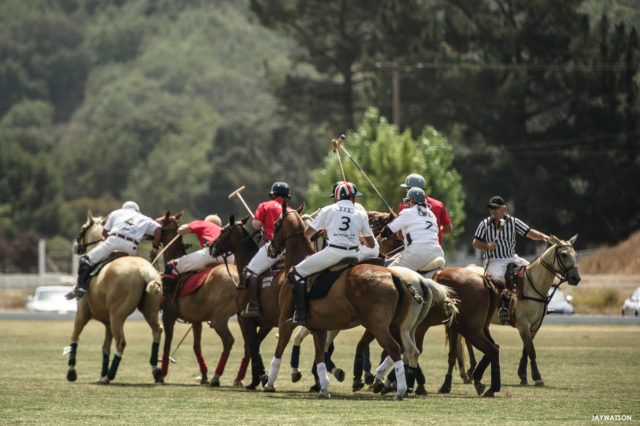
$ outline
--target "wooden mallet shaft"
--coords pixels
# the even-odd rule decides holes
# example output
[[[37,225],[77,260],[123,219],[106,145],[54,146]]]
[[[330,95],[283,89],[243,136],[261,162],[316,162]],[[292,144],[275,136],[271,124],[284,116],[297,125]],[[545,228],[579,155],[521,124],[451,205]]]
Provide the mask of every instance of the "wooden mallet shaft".
[[[243,185],[230,194],[228,195],[228,199],[239,198],[242,203],[252,218],[253,220],[254,216],[254,215],[252,211],[248,206],[240,193],[242,191],[247,187]]]

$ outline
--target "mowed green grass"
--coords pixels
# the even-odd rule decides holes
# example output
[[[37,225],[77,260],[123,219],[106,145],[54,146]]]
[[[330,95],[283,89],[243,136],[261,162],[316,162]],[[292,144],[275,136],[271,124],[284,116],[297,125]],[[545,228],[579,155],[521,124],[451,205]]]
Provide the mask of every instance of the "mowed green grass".
[[[285,352],[275,393],[268,394],[231,387],[242,353],[242,343],[237,323],[231,322],[236,341],[219,389],[197,384],[199,370],[191,349],[192,339],[189,335],[176,354],[177,364],[172,364],[164,385],[154,385],[148,364],[151,342],[150,330],[144,321],[128,321],[125,326],[127,344],[116,380],[107,386],[95,384],[101,368],[101,350],[104,328],[100,323],[91,320],[81,336],[78,352],[78,380],[72,384],[66,380],[67,356],[62,356],[63,347],[68,345],[72,321],[2,320],[0,326],[0,424],[394,424],[500,424],[521,423],[544,424],[591,424],[593,415],[631,415],[633,424],[640,422],[640,327],[615,325],[590,326],[545,324],[536,338],[538,362],[546,387],[520,386],[516,371],[521,349],[520,339],[514,328],[492,327],[492,333],[501,346],[502,390],[494,399],[479,398],[471,385],[464,385],[455,370],[452,393],[447,395],[436,394],[447,369],[443,327],[434,328],[428,332],[421,364],[427,377],[428,397],[407,396],[402,402],[393,402],[391,394],[380,396],[367,391],[351,392],[353,353],[362,328],[343,332],[338,336],[334,359],[347,373],[347,379],[340,384],[331,375],[330,400],[320,400],[306,390],[314,383],[311,374],[312,342],[310,337],[302,345],[303,380],[295,384],[290,381],[290,344]],[[221,351],[221,343],[212,329],[204,330],[204,353],[212,377]],[[266,366],[270,365],[276,340],[273,331],[264,342],[262,352]],[[173,348],[188,329],[188,325],[178,324]],[[379,357],[379,347],[374,343],[371,353]],[[484,381],[490,381],[488,369]]]

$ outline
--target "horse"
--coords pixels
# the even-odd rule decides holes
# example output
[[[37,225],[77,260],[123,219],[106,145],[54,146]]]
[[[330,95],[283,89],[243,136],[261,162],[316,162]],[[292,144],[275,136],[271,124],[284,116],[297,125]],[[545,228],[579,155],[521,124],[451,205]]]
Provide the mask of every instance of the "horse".
[[[85,296],[78,300],[70,346],[64,351],[69,353],[67,380],[74,382],[77,378],[76,358],[79,336],[89,320],[93,318],[103,323],[106,330],[103,345],[103,358],[101,374],[98,384],[107,384],[114,380],[126,344],[123,327],[126,318],[138,308],[151,328],[153,340],[150,361],[153,376],[156,383],[163,383],[162,370],[157,367],[159,346],[162,330],[158,321],[158,315],[162,294],[160,275],[147,260],[136,256],[123,256],[117,258],[102,268],[98,274],[90,279],[89,291]],[[104,238],[102,234],[107,218],[93,217],[89,210],[86,223],[82,227],[79,235],[76,240],[78,254],[84,254],[90,246],[101,242]],[[111,343],[115,338],[115,353],[109,367]]]
[[[252,371],[252,381],[246,388],[254,391],[259,384],[265,384],[267,379],[264,366],[260,352],[261,343],[271,330],[277,324],[278,312],[277,296],[274,303],[274,295],[278,295],[279,285],[274,278],[269,285],[260,289],[260,317],[244,317],[240,315],[248,301],[247,289],[238,289],[235,298],[235,307],[244,342],[244,356],[242,360],[241,368],[234,384],[241,387],[249,361],[251,361]],[[250,216],[245,217],[237,222],[232,214],[228,224],[223,227],[220,235],[210,246],[212,256],[216,257],[221,256],[225,258],[234,253],[237,271],[242,271],[258,251],[258,245],[255,239],[258,235],[257,231],[250,235],[245,226]]]
[[[228,326],[228,321],[236,312],[235,306],[236,284],[238,277],[235,265],[231,265],[228,273],[224,265],[219,263],[214,266],[208,265],[210,270],[201,286],[193,293],[183,296],[173,294],[163,298],[161,306],[162,310],[162,319],[165,331],[165,336],[162,360],[162,372],[165,378],[168,372],[171,345],[174,332],[175,322],[179,319],[192,324],[193,332],[193,349],[201,374],[200,384],[214,386],[220,386],[220,380],[234,342],[234,338]],[[167,246],[178,233],[178,221],[182,215],[182,211],[174,216],[168,211],[163,216],[155,220],[162,225],[162,242],[165,248],[164,255],[164,263],[187,254],[180,235],[173,244]],[[213,378],[210,383],[207,376],[208,368],[202,353],[201,343],[203,322],[208,322],[210,327],[214,329],[222,341],[223,349]]]
[[[328,330],[340,330],[362,325],[371,332],[381,345],[389,354],[390,362],[396,363],[399,384],[394,399],[401,400],[406,390],[404,382],[404,367],[400,361],[402,350],[400,334],[400,327],[409,309],[413,296],[406,284],[390,270],[381,266],[366,264],[359,264],[347,268],[340,275],[324,298],[309,301],[308,323],[314,334],[315,357],[321,388],[318,395],[320,399],[330,397],[328,391],[329,382],[324,361],[324,347]],[[284,200],[281,218],[276,222],[269,255],[274,257],[285,249],[285,271],[289,269],[307,256],[313,253],[311,242],[304,235],[305,225],[298,210],[287,210]],[[280,314],[278,321],[279,334],[278,342],[265,387],[264,392],[274,392],[282,355],[295,326],[285,322],[293,313],[293,292],[290,285],[282,285],[285,278],[283,273],[279,278],[280,290],[279,298]]]
[[[517,329],[523,342],[523,348],[518,370],[521,385],[527,385],[527,358],[530,362],[532,378],[536,386],[545,386],[537,365],[535,348],[533,344],[533,340],[541,326],[547,310],[547,306],[552,296],[547,294],[557,277],[560,282],[557,286],[564,282],[574,286],[578,285],[581,278],[578,271],[576,261],[576,255],[573,245],[577,238],[577,234],[567,241],[562,240],[555,236],[550,235],[551,245],[540,255],[524,268],[524,273],[521,286],[517,291],[517,301],[515,305],[515,313],[510,322],[501,323],[496,314],[492,319],[492,323],[502,325],[509,324]],[[474,265],[469,267],[482,275],[483,269]],[[475,365],[475,357],[470,349],[470,363]]]

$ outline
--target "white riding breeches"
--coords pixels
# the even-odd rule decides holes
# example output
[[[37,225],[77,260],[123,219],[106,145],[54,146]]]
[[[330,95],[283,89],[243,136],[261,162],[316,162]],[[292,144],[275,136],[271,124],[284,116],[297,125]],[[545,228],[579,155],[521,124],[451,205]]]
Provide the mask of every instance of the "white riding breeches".
[[[378,241],[374,239],[375,243],[374,247],[370,248],[365,245],[360,245],[358,253],[358,257],[359,261],[366,260],[364,259],[374,258],[379,256],[379,245]]]
[[[211,263],[220,263],[224,262],[224,258],[222,256],[216,257],[211,257],[209,247],[205,247],[200,250],[190,253],[179,258],[174,261],[177,272],[181,274],[182,273],[190,271],[195,271]],[[227,258],[227,263],[236,263],[233,254]]]
[[[419,244],[413,243],[406,247],[398,254],[392,258],[393,260],[389,265],[389,267],[396,266],[403,266],[416,271],[429,263],[437,257],[444,257],[444,253],[440,245],[436,244]]]
[[[527,260],[520,257],[516,255],[516,256],[509,258],[492,258],[488,260],[489,264],[486,270],[486,274],[494,275],[500,279],[504,280],[506,271],[508,264],[513,262],[521,266],[525,266],[529,264]]]
[[[257,276],[258,276],[267,270],[280,261],[284,260],[285,252],[283,251],[278,257],[274,258],[270,258],[267,253],[268,248],[272,242],[269,241],[262,246],[247,265],[247,269],[253,272]]]
[[[86,255],[91,265],[95,265],[109,256],[113,251],[121,251],[133,256],[137,255],[137,249],[138,243],[136,242],[126,240],[116,236],[108,236],[106,240],[98,245],[87,253]]]
[[[312,274],[321,271],[338,263],[346,257],[351,257],[358,258],[358,252],[355,250],[348,250],[327,246],[326,248],[308,257],[296,265],[295,268],[299,275],[303,277],[307,277]]]

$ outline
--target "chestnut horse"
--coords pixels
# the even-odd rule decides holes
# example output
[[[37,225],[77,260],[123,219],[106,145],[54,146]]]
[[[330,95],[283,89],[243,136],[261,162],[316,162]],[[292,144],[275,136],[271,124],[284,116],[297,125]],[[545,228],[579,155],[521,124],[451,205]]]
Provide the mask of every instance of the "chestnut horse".
[[[521,381],[521,385],[527,385],[527,359],[531,360],[531,374],[536,386],[544,386],[537,364],[533,339],[540,328],[547,310],[547,306],[552,296],[547,295],[549,290],[556,278],[561,282],[557,286],[566,281],[573,286],[577,286],[581,278],[577,269],[576,255],[573,245],[578,236],[577,234],[567,241],[562,240],[552,235],[550,236],[552,244],[539,256],[526,266],[523,279],[521,292],[518,292],[518,299],[515,305],[515,317],[512,316],[512,326],[517,328],[523,342],[523,348],[518,370],[518,375]],[[503,325],[495,314],[491,323]],[[474,265],[473,270],[483,274],[483,269]],[[471,350],[470,359],[472,365],[476,362]]]
[[[240,315],[248,302],[248,294],[246,289],[237,289],[235,297],[235,311],[238,315],[238,320],[244,340],[244,356],[242,360],[241,368],[236,379],[235,384],[241,387],[249,360],[252,365],[252,381],[246,388],[253,390],[261,383],[265,384],[267,379],[264,366],[260,352],[260,344],[266,336],[277,323],[279,308],[277,302],[277,296],[279,289],[279,285],[274,278],[271,285],[260,289],[260,317],[244,317]],[[213,257],[234,255],[236,271],[241,271],[251,260],[258,250],[258,245],[255,239],[258,235],[257,231],[250,235],[245,226],[250,216],[247,216],[237,222],[232,214],[228,224],[224,226],[219,237],[210,245],[211,253]]]
[[[98,383],[107,384],[115,378],[126,343],[123,328],[126,318],[138,308],[151,328],[153,339],[150,362],[155,383],[163,382],[162,370],[157,367],[158,350],[162,331],[158,321],[158,315],[162,295],[160,275],[147,260],[136,256],[122,256],[105,265],[97,275],[91,278],[88,293],[79,300],[70,344],[67,379],[74,382],[78,377],[75,369],[77,348],[80,334],[89,320],[93,318],[103,323],[106,329],[103,347],[103,358],[101,375]],[[84,254],[90,246],[99,243],[103,240],[102,234],[107,218],[93,217],[89,210],[86,221],[76,241],[78,254]],[[115,354],[109,367],[111,343],[115,338]]]
[[[183,296],[173,294],[163,298],[161,306],[162,310],[162,319],[165,331],[165,336],[162,360],[162,372],[165,377],[168,372],[170,353],[175,323],[178,318],[193,325],[193,350],[201,372],[200,384],[208,384],[212,386],[220,386],[220,377],[223,373],[227,361],[234,342],[234,338],[228,326],[229,318],[236,313],[235,305],[236,283],[238,276],[235,265],[229,265],[229,273],[223,264],[213,264],[207,266],[212,267],[203,284],[193,293]],[[165,263],[186,254],[181,235],[171,246],[165,246],[177,236],[178,224],[182,212],[172,216],[169,210],[164,216],[155,220],[162,225],[162,242],[166,249],[163,256]],[[223,345],[223,350],[216,369],[215,374],[210,383],[207,376],[208,370],[201,348],[202,330],[202,322],[208,322],[220,337]]]
[[[401,360],[402,350],[400,332],[400,328],[414,297],[404,282],[388,268],[367,264],[358,264],[343,271],[324,298],[309,301],[308,324],[313,331],[315,351],[315,359],[321,387],[319,398],[329,398],[328,388],[329,382],[324,361],[324,348],[328,330],[342,330],[361,325],[370,331],[389,355],[389,361],[395,365],[400,384],[394,399],[402,399],[406,390],[404,383],[404,370]],[[285,200],[281,218],[276,222],[269,254],[274,257],[285,249],[285,270],[288,270],[303,259],[314,252],[309,239],[304,236],[305,225],[298,211],[293,210],[287,211]],[[280,314],[278,321],[279,333],[277,347],[271,365],[268,382],[265,387],[265,392],[274,392],[282,355],[295,326],[285,322],[293,313],[293,292],[291,286],[282,284],[285,278],[283,273],[279,278],[280,292],[279,296]]]

